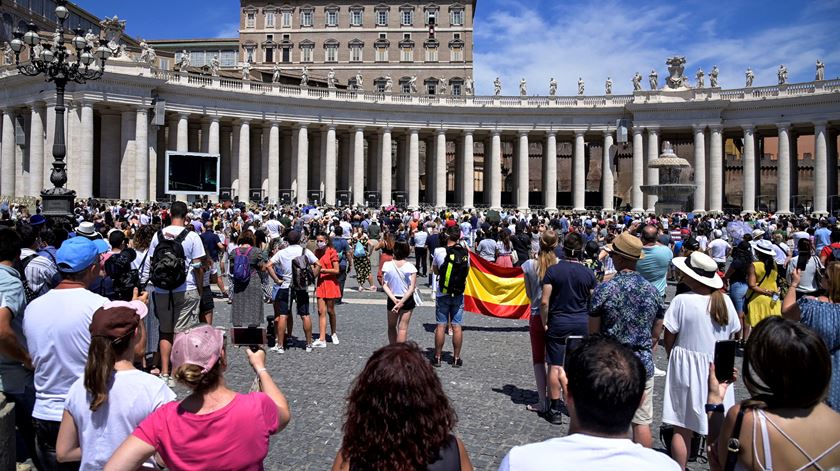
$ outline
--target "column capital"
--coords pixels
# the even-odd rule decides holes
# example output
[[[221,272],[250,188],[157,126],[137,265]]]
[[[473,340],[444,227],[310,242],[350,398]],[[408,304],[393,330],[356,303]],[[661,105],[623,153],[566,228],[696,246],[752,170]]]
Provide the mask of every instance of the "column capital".
[[[419,134],[420,132],[420,128],[416,127],[412,127],[408,129],[408,132],[411,134]]]
[[[715,124],[711,124],[708,126],[711,132],[718,133],[722,132],[723,128],[722,124],[717,123]]]
[[[358,126],[354,126],[353,131],[356,133],[360,132],[364,133],[365,129],[365,127],[361,125],[356,125]]]
[[[575,138],[584,136],[586,132],[586,130],[578,129],[573,130],[573,131]]]
[[[308,131],[309,123],[299,122],[300,123],[296,123],[294,127],[299,130],[303,129],[307,129]]]
[[[741,127],[745,134],[753,134],[755,130],[755,127],[752,125],[743,125]]]
[[[439,136],[440,135],[444,135],[445,137],[446,131],[446,130],[442,128],[439,128],[435,130],[435,134]]]
[[[251,121],[251,119],[249,118],[238,118],[240,119],[235,119],[234,122],[235,125],[249,125]]]
[[[468,136],[472,136],[474,133],[474,131],[470,129],[465,129],[464,131],[463,129],[463,134],[465,137]]]
[[[825,129],[827,125],[827,120],[818,120],[813,122],[815,128],[821,127]]]
[[[707,126],[706,124],[695,124],[691,126],[694,133],[703,132],[704,132]]]
[[[632,132],[634,135],[638,135],[642,134],[645,128],[637,126],[635,126],[632,128]]]
[[[219,122],[221,118],[219,116],[215,115],[210,115],[212,116],[205,116],[201,119],[202,124],[207,124],[215,122]]]
[[[187,112],[178,112],[178,118],[181,119],[189,119],[191,113]]]
[[[389,133],[389,135],[392,131],[394,129],[390,126],[380,127],[378,133],[380,134]]]
[[[491,131],[491,136],[494,137],[500,137],[502,133],[500,130],[496,129],[495,129]]]
[[[556,138],[558,131],[552,129],[550,130],[545,131],[546,137],[552,137],[552,136]]]
[[[148,114],[149,109],[143,106],[139,106],[135,108],[136,113],[141,114]]]
[[[660,130],[659,126],[646,126],[646,128],[649,134],[651,134],[658,135]]]
[[[788,122],[785,122],[781,123],[777,123],[777,129],[780,131],[784,130],[785,131],[789,131],[791,125],[792,124]]]
[[[323,127],[328,131],[336,131],[337,127],[337,125],[333,124],[327,124],[327,125]],[[277,123],[272,123],[272,127],[273,126],[277,125]]]
[[[615,132],[615,130],[607,129],[601,130],[604,137],[612,136]]]

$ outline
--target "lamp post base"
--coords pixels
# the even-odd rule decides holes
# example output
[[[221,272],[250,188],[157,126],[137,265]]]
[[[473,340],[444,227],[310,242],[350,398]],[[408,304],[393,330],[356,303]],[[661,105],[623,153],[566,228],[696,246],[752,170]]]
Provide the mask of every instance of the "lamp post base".
[[[42,213],[45,217],[58,220],[60,219],[72,222],[74,218],[74,203],[76,196],[76,192],[66,188],[51,188],[42,191],[41,195],[43,212]]]

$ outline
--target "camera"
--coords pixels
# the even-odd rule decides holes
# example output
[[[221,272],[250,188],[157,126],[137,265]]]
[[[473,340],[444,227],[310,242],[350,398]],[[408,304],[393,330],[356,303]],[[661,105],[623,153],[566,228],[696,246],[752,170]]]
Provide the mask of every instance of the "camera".
[[[133,296],[133,289],[141,289],[139,270],[133,268],[132,264],[136,257],[135,250],[128,248],[108,258],[105,263],[105,271],[107,275],[111,280],[113,289],[112,300],[132,301]]]

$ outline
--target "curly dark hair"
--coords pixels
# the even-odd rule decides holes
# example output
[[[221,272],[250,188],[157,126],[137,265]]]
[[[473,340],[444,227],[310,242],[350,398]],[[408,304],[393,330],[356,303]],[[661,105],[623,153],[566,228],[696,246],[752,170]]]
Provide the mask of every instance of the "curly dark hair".
[[[409,342],[386,346],[373,353],[362,372],[356,379],[349,393],[343,441],[340,452],[342,456],[354,469],[408,471],[424,469],[431,463],[437,460],[440,449],[444,446],[457,422],[457,416],[442,388],[440,380],[415,343]]]

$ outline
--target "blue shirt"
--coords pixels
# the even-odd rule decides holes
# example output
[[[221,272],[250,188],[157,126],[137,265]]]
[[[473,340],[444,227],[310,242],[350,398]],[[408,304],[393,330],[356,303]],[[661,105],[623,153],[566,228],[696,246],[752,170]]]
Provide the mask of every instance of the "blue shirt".
[[[821,227],[816,230],[814,234],[815,247],[817,254],[821,251],[823,247],[830,245],[830,235],[831,231],[826,227]]]
[[[346,239],[337,237],[333,239],[333,248],[338,252],[339,258],[339,264],[340,268],[346,268],[347,264],[347,253],[350,249],[349,244]]]
[[[826,345],[831,355],[832,372],[827,401],[828,405],[836,411],[840,412],[840,305],[826,302],[821,302],[813,298],[803,297],[797,301],[801,314],[801,323],[815,331]]]
[[[644,258],[638,261],[636,266],[636,270],[641,276],[655,287],[661,296],[665,296],[667,271],[673,257],[671,250],[667,247],[660,245],[643,247]]]
[[[12,313],[11,326],[12,330],[22,345],[26,346],[22,325],[26,303],[24,289],[20,276],[16,269],[0,264],[0,308],[8,308]],[[19,394],[23,393],[26,385],[32,383],[32,373],[24,369],[20,361],[12,360],[0,354],[0,391]]]

